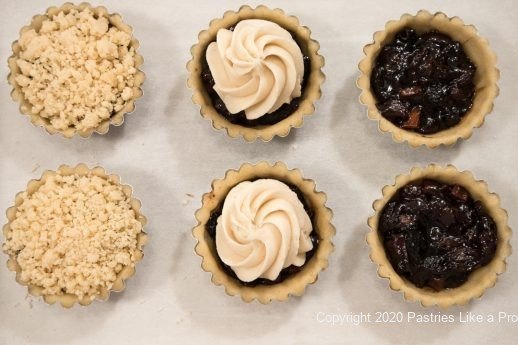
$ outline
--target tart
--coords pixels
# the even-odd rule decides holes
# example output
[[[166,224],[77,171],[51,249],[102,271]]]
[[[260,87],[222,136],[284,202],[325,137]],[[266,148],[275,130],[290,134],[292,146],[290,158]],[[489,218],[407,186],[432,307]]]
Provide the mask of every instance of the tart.
[[[423,169],[417,167],[411,170],[410,174],[397,176],[395,185],[383,187],[383,198],[374,202],[373,207],[376,213],[368,221],[371,231],[367,236],[367,241],[371,248],[371,260],[379,266],[378,273],[380,277],[389,279],[391,290],[403,292],[407,301],[419,301],[425,307],[436,305],[443,308],[455,305],[464,305],[474,298],[482,296],[486,289],[495,285],[498,275],[505,271],[507,258],[511,252],[510,244],[511,230],[507,223],[508,219],[506,211],[500,207],[500,198],[495,194],[489,192],[485,181],[476,181],[469,171],[460,172],[453,166],[441,167],[433,164]]]
[[[311,33],[308,28],[300,25],[296,17],[286,15],[280,8],[272,10],[264,6],[255,7],[243,6],[237,12],[227,11],[222,18],[213,20],[208,29],[200,32],[198,43],[191,48],[192,59],[186,64],[189,72],[188,85],[193,91],[192,101],[201,107],[200,114],[211,121],[215,129],[225,129],[230,137],[242,136],[246,141],[253,141],[259,138],[267,142],[277,135],[283,137],[288,135],[292,127],[302,126],[304,116],[312,114],[314,110],[314,102],[321,97],[321,85],[325,78],[321,70],[324,64],[324,58],[318,54],[319,44],[311,38]]]
[[[125,281],[135,273],[135,266],[143,257],[142,249],[148,238],[143,228],[147,220],[140,211],[141,206],[140,201],[132,197],[132,190],[130,186],[120,184],[120,176],[107,174],[103,168],[97,167],[90,169],[82,163],[74,167],[63,165],[55,171],[45,171],[39,180],[33,180],[28,183],[26,191],[18,194],[15,200],[15,205],[7,210],[8,223],[3,227],[4,241],[2,249],[9,257],[7,264],[8,268],[16,273],[17,282],[28,287],[29,293],[35,296],[42,296],[45,302],[52,304],[59,301],[63,307],[71,307],[77,302],[82,305],[88,305],[95,299],[106,300],[109,296],[110,291],[122,291],[125,287]]]
[[[472,135],[473,129],[481,126],[486,115],[490,113],[493,107],[493,102],[499,91],[497,84],[499,72],[496,66],[496,56],[489,47],[488,41],[479,36],[474,26],[464,24],[458,17],[449,18],[443,13],[432,14],[426,11],[420,11],[414,16],[406,14],[396,21],[389,21],[385,26],[385,30],[374,33],[374,42],[364,47],[365,56],[359,65],[361,74],[356,83],[362,92],[360,98],[361,103],[367,106],[369,118],[379,122],[379,129],[383,132],[390,132],[396,142],[407,142],[413,147],[424,145],[433,149],[441,144],[448,145],[455,144],[460,138],[467,139]]]
[[[313,181],[304,178],[299,170],[290,170],[281,162],[271,165],[266,162],[261,162],[255,165],[244,164],[237,170],[228,170],[224,179],[212,181],[212,191],[202,197],[202,206],[195,214],[198,224],[193,230],[193,235],[198,242],[195,248],[196,253],[202,257],[202,270],[212,273],[212,282],[217,285],[224,285],[227,294],[231,296],[239,295],[245,303],[257,300],[265,305],[273,300],[284,301],[291,295],[300,296],[304,293],[306,286],[315,282],[320,272],[328,266],[328,258],[333,249],[332,238],[335,233],[335,227],[331,224],[332,212],[325,206],[326,196],[323,192],[317,192]]]
[[[94,132],[104,134],[108,131],[110,124],[118,126],[123,123],[125,114],[132,112],[135,107],[135,100],[142,96],[141,86],[144,80],[144,73],[138,69],[143,63],[143,58],[136,52],[140,44],[133,36],[131,27],[124,23],[120,15],[108,13],[105,7],[93,7],[86,2],[76,6],[68,2],[62,6],[49,8],[44,15],[35,15],[29,25],[21,29],[19,39],[12,44],[13,55],[7,60],[10,71],[8,80],[13,89],[11,95],[14,100],[20,103],[20,112],[29,116],[33,125],[42,126],[50,134],[60,133],[68,139],[76,134],[87,138]]]

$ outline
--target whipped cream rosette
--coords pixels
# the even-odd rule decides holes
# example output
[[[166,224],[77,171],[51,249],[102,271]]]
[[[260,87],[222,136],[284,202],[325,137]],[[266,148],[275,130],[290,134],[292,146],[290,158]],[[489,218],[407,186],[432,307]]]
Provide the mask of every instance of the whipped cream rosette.
[[[293,265],[301,267],[306,262],[306,253],[312,249],[313,245],[309,235],[313,229],[310,219],[297,195],[285,184],[277,180],[269,179],[261,179],[252,182],[248,181],[242,182],[231,190],[227,196],[224,203],[222,213],[218,220],[216,231],[216,245],[218,254],[223,262],[232,268],[239,279],[245,282],[249,282],[259,278],[273,280],[277,279],[282,269]]]
[[[206,58],[215,82],[214,88],[231,113],[245,112],[247,119],[253,120],[279,109],[283,103],[288,103],[301,95],[301,84],[304,71],[303,54],[289,32],[277,24],[269,21],[256,19],[250,19],[239,22],[233,30],[223,29],[218,31],[216,41],[211,43],[207,48]]]

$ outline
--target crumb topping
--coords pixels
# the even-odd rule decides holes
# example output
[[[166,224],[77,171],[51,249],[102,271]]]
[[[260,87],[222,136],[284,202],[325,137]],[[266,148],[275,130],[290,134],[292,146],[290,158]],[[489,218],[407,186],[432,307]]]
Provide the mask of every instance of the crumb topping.
[[[94,175],[83,176],[75,175],[64,176],[59,174],[48,177],[43,185],[33,194],[22,193],[23,202],[17,209],[15,220],[10,225],[11,230],[8,234],[3,249],[8,255],[14,256],[21,269],[21,280],[27,284],[43,288],[43,294],[50,295],[74,294],[80,298],[87,297],[93,299],[102,291],[111,289],[119,273],[126,266],[134,266],[139,251],[137,238],[142,229],[142,224],[136,219],[136,215],[130,204],[130,198],[125,194],[120,185]]]
[[[52,126],[61,131],[72,126],[80,131],[95,128],[103,121],[108,119],[123,108],[127,101],[133,97],[133,88],[137,70],[135,66],[135,49],[131,45],[131,35],[110,24],[106,17],[97,17],[89,8],[80,11],[73,9],[66,14],[62,12],[43,22],[39,31],[31,29],[23,33],[18,42],[21,49],[16,62],[21,72],[16,78],[16,82],[20,86],[26,100],[32,105],[31,112],[49,120]]]

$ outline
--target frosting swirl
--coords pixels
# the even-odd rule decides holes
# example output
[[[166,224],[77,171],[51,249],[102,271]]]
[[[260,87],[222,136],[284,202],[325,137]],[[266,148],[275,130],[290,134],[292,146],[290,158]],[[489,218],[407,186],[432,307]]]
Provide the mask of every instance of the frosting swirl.
[[[217,33],[217,39],[208,46],[206,54],[207,63],[215,81],[214,89],[223,101],[230,112],[235,113],[244,111],[248,120],[253,120],[278,109],[284,104],[301,95],[301,84],[304,72],[303,56],[300,48],[294,40],[289,32],[277,24],[266,20],[254,19],[249,19],[238,22],[233,31],[226,29],[220,29]]]
[[[297,196],[286,184],[274,179],[260,179],[252,182],[245,181],[232,188],[225,200],[221,215],[218,219],[216,230],[216,246],[219,257],[226,264],[231,267],[241,281],[249,282],[259,278],[265,278],[271,280],[277,279],[282,269],[292,265],[301,266],[305,263],[306,253],[312,249],[313,245],[309,235],[313,230],[310,218],[306,212],[302,203]]]

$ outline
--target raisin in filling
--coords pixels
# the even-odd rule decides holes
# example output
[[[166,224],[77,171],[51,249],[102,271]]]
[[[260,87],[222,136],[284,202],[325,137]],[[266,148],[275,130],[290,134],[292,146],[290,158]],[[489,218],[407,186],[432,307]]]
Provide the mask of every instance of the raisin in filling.
[[[280,283],[291,276],[301,271],[311,259],[315,253],[318,247],[319,241],[318,231],[317,231],[314,220],[314,212],[309,206],[300,190],[295,185],[287,184],[290,189],[297,194],[298,199],[302,202],[303,206],[311,221],[313,230],[310,234],[310,238],[313,245],[312,249],[306,253],[306,259],[304,264],[299,267],[292,265],[281,270],[280,274],[275,280],[271,280],[263,278],[259,278],[249,282],[244,282],[240,280],[230,266],[226,265],[217,254],[217,250],[215,256],[220,266],[228,275],[241,282],[243,285],[251,287],[261,285],[272,285]],[[206,224],[205,229],[215,244],[217,220],[222,213],[223,201],[217,208],[213,210]]]
[[[379,232],[388,258],[396,272],[419,287],[430,287],[437,291],[457,287],[464,283],[472,271],[490,262],[494,256],[497,246],[497,237],[496,226],[493,220],[487,213],[481,203],[472,199],[467,190],[458,185],[449,185],[433,180],[426,179],[419,182],[413,182],[400,189],[391,199],[382,211],[379,222]]]
[[[424,134],[432,134],[457,125],[463,117],[471,108],[475,92],[473,80],[476,68],[472,62],[465,53],[460,43],[441,33],[433,31],[418,35],[412,28],[405,28],[395,36],[394,41],[384,46],[376,59],[371,78],[371,83],[377,102],[378,109],[383,116],[398,127]]]
[[[244,111],[234,114],[229,112],[223,101],[214,89],[215,82],[204,53],[201,75],[202,82],[212,102],[213,106],[219,114],[226,118],[229,122],[246,127],[255,127],[268,125],[272,125],[281,121],[288,117],[296,111],[300,104],[301,97],[294,98],[290,103],[285,103],[279,108],[273,112],[264,115],[254,120],[248,120]],[[310,67],[310,58],[306,55],[305,55],[301,45],[300,45],[292,34],[293,39],[297,42],[303,53],[304,72],[301,84],[302,93],[303,95],[309,77]],[[229,30],[233,31],[234,27],[230,27]]]

